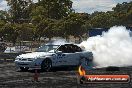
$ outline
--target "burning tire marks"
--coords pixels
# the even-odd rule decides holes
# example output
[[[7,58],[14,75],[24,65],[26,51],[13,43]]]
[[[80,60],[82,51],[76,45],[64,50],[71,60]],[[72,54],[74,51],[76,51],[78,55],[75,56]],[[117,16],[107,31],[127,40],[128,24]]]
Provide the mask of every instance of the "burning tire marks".
[[[30,70],[26,72],[16,71],[14,63],[1,63],[0,66],[0,88],[19,88],[17,87],[22,88],[69,88],[67,87],[72,88],[132,88],[132,84],[131,82],[128,84],[102,84],[104,83],[98,84],[78,84],[77,81],[77,71],[64,71],[48,72],[40,72],[39,75],[39,82],[34,82],[33,78],[34,72],[35,71]],[[131,68],[127,69],[129,68],[124,68],[126,73],[126,70],[128,74],[129,73],[132,77],[132,73]],[[103,73],[104,69],[100,70],[89,71],[89,72],[90,75],[90,72],[93,73],[101,72],[102,71]]]

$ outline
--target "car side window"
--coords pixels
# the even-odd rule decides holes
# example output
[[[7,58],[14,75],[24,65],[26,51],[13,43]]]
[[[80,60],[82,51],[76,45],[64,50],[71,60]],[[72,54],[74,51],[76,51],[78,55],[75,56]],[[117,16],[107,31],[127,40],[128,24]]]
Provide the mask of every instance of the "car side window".
[[[63,52],[66,53],[71,53],[72,50],[71,49],[69,45],[64,45],[64,49]]]
[[[70,45],[63,45],[59,47],[58,50],[58,51],[62,51],[62,53],[72,53],[72,49],[71,49]]]
[[[67,45],[63,45],[59,47],[58,50],[58,51],[62,51],[62,53],[69,53],[69,51],[70,51],[68,46]]]
[[[73,49],[71,49],[75,52],[82,52],[82,49],[76,45],[73,45]]]
[[[65,49],[64,45],[62,45],[56,50],[58,51],[62,51],[64,54]]]
[[[68,45],[63,45],[58,48],[58,51],[62,51],[64,53],[69,53],[82,52],[82,49],[76,45],[70,44],[66,44]]]

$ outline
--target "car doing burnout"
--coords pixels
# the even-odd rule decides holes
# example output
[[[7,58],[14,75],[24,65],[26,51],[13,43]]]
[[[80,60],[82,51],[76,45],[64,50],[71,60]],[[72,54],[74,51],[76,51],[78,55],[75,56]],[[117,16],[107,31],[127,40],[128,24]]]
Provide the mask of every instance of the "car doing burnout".
[[[16,57],[15,62],[16,67],[20,68],[22,70],[28,70],[29,68],[34,69],[41,69],[47,71],[52,70],[50,69],[54,67],[67,66],[78,66],[85,60],[87,60],[88,61],[93,59],[93,55],[92,52],[86,51],[81,48],[77,45],[73,44],[68,44],[58,45],[46,44],[48,45],[44,45],[38,48],[35,52],[24,54],[22,54]]]

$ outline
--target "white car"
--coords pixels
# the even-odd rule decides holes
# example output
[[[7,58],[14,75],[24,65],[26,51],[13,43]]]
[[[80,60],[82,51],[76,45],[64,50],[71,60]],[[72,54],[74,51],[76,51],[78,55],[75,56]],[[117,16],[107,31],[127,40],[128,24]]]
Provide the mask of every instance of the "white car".
[[[44,45],[40,47],[34,52],[20,55],[16,57],[15,62],[16,67],[20,68],[22,70],[28,70],[29,68],[36,69],[41,69],[47,71],[51,70],[52,67],[69,66],[77,66],[81,64],[83,62],[87,62],[82,60],[91,60],[93,59],[93,55],[92,52],[89,52],[82,49],[77,45],[73,44],[64,44],[62,45]]]

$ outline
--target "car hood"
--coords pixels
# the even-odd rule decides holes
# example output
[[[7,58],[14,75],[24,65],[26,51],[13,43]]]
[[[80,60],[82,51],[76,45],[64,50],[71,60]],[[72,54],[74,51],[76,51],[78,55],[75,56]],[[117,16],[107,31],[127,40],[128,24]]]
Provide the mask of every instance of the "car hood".
[[[54,53],[44,52],[33,52],[31,53],[22,54],[16,57],[19,58],[37,58],[43,56],[47,56],[48,54],[48,56],[53,54]]]

